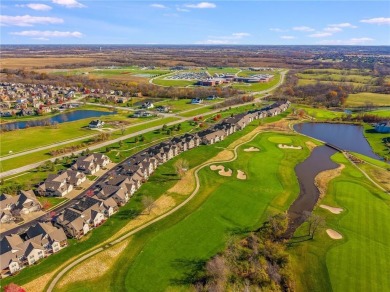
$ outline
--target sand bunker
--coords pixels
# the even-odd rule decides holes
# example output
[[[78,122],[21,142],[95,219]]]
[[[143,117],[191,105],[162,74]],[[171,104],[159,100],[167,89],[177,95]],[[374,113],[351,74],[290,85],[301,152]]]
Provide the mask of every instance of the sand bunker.
[[[252,147],[244,149],[245,152],[256,152],[260,151],[260,149],[255,147]]]
[[[331,229],[327,229],[326,231],[329,237],[336,240],[342,239],[344,237],[341,234],[336,231]]]
[[[214,171],[215,170],[219,170],[218,174],[222,176],[232,176],[232,170],[230,169],[229,168],[226,172],[224,166],[220,165],[219,166],[213,165],[212,166],[211,164],[210,169]]]
[[[333,207],[325,205],[320,205],[321,208],[326,209],[332,213],[335,214],[339,214],[344,210],[341,208]]]
[[[237,170],[237,178],[241,180],[246,180],[247,178],[246,174],[242,171],[241,170]]]
[[[278,147],[282,149],[291,149],[300,150],[303,148],[300,146],[287,145],[283,144],[278,144]]]

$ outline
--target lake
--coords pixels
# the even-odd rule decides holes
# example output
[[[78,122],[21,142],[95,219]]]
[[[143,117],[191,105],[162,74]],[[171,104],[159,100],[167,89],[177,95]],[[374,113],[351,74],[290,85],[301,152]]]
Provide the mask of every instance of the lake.
[[[364,129],[360,126],[347,124],[316,123],[315,123],[305,123],[301,124],[298,124],[293,127],[298,132],[336,146],[341,149],[359,153],[378,160],[383,160],[381,157],[375,154],[363,134]]]
[[[28,127],[43,126],[52,125],[50,124],[69,122],[75,121],[88,118],[110,115],[115,114],[112,112],[103,111],[89,110],[74,110],[76,111],[67,112],[56,115],[49,118],[43,119],[31,120],[6,123],[1,125],[1,128],[7,130],[19,129],[23,129]]]

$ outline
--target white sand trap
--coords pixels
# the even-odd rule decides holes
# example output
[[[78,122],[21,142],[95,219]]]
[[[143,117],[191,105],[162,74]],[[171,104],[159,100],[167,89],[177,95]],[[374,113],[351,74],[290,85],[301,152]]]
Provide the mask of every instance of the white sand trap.
[[[246,180],[247,178],[246,174],[242,171],[241,170],[237,170],[237,178],[241,180]]]
[[[222,176],[232,176],[232,170],[230,169],[229,168],[226,172],[224,166],[220,165],[219,166],[213,165],[212,166],[211,164],[210,169],[214,171],[215,170],[219,170],[218,174]]]
[[[282,149],[291,149],[300,150],[303,148],[300,146],[287,145],[283,144],[278,144],[278,147]]]
[[[325,205],[320,205],[321,208],[326,209],[332,213],[335,214],[339,214],[344,210],[341,208],[333,207]]]
[[[331,229],[327,229],[326,231],[329,237],[336,240],[342,239],[344,237],[341,234],[336,231]]]
[[[244,149],[245,152],[256,152],[260,151],[260,149],[255,147],[252,147]]]

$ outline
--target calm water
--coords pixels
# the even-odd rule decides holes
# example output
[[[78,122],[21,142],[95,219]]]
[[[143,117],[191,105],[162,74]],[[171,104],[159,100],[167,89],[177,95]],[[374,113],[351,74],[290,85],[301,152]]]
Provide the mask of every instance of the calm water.
[[[315,177],[321,172],[327,170],[337,168],[339,165],[331,160],[331,156],[336,153],[336,150],[327,146],[320,146],[315,148],[314,148],[310,156],[304,161],[296,166],[295,170],[300,186],[300,193],[298,197],[289,208],[288,213],[290,220],[290,224],[288,234],[292,235],[295,230],[305,221],[305,212],[312,212],[312,211],[318,200],[320,193],[314,182]]]
[[[113,114],[113,112],[109,112],[92,110],[78,110],[64,113],[45,119],[34,120],[15,122],[8,123],[1,125],[2,128],[15,129],[23,129],[27,127],[41,126],[50,125],[54,123],[61,123],[75,121],[82,119],[94,117],[98,117]]]
[[[372,158],[382,160],[379,156],[375,154],[369,144],[365,138],[363,134],[364,129],[360,126],[354,125],[341,124],[319,123],[304,123],[295,125],[294,128],[296,131],[334,145],[342,149],[362,154]]]

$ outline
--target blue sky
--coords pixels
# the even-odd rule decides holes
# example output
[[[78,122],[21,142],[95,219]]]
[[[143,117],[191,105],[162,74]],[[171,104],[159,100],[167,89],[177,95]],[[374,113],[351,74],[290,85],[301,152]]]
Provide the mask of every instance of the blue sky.
[[[8,1],[1,1],[0,21],[1,43],[6,44],[216,44],[299,45],[390,45],[390,1],[197,1],[150,1],[54,0]]]

